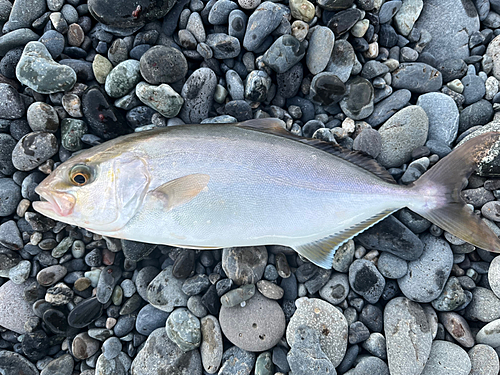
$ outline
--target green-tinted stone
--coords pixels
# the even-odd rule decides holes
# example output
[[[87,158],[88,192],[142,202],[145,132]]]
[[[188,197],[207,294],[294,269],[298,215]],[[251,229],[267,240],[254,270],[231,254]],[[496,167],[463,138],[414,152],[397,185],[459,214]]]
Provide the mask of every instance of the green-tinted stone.
[[[67,118],[62,120],[61,124],[61,128],[62,146],[66,149],[70,151],[77,151],[82,149],[83,145],[81,139],[82,136],[87,133],[87,125],[84,121],[76,119],[71,118]]]
[[[104,84],[106,80],[106,78],[113,68],[113,66],[111,62],[105,57],[99,54],[97,54],[94,59],[92,65],[93,71],[95,77],[99,84]]]
[[[257,358],[255,366],[255,375],[272,375],[274,372],[274,367],[272,362],[271,353],[269,352],[262,352]]]
[[[157,111],[165,117],[170,118],[177,116],[185,100],[173,89],[167,84],[162,84],[158,86],[150,85],[144,82],[140,82],[136,87],[136,96],[145,104]]]
[[[52,250],[51,255],[55,258],[61,258],[71,247],[73,243],[73,239],[70,237],[66,237]]]
[[[105,82],[105,91],[110,97],[117,98],[125,95],[135,88],[135,85],[139,82],[141,78],[139,61],[130,59],[122,62],[115,67],[108,75]]]
[[[195,349],[201,345],[201,335],[200,322],[187,308],[178,308],[171,313],[168,318],[166,324],[166,329],[168,337],[179,346],[178,347],[185,352]]]
[[[301,20],[305,22],[311,22],[315,15],[315,8],[313,4],[307,0],[289,0],[289,4],[292,16],[296,19]]]

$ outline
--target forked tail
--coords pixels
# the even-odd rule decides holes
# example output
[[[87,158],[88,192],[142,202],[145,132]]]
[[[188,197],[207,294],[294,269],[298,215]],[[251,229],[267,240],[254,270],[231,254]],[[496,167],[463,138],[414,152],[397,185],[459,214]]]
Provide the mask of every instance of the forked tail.
[[[490,132],[475,137],[457,148],[439,162],[415,182],[413,190],[426,200],[427,204],[412,204],[408,207],[444,230],[463,240],[468,242],[475,246],[486,250],[500,253],[500,240],[488,226],[476,215],[469,210],[461,197],[460,193],[467,183],[467,179],[477,167],[479,162],[485,158],[493,158],[497,156],[500,150],[500,133]]]

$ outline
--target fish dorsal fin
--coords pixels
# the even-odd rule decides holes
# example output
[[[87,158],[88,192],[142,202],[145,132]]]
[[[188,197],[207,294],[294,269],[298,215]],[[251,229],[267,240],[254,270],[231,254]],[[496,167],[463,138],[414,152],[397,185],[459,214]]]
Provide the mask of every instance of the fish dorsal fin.
[[[160,200],[165,206],[168,212],[169,211],[174,208],[190,201],[200,193],[207,185],[210,179],[210,176],[205,174],[193,174],[185,176],[167,182],[154,189],[151,193],[154,197]]]
[[[359,151],[351,151],[333,143],[320,140],[301,137],[288,132],[284,127],[284,122],[278,119],[272,118],[267,118],[263,119],[255,119],[236,124],[236,126],[279,136],[294,140],[311,146],[328,153],[343,159],[361,168],[366,170],[387,182],[397,184],[394,179],[377,161],[366,154]]]
[[[335,252],[340,246],[358,234],[365,231],[385,218],[396,211],[394,210],[385,210],[351,227],[313,242],[292,246],[293,249],[313,263],[325,269],[331,269]]]

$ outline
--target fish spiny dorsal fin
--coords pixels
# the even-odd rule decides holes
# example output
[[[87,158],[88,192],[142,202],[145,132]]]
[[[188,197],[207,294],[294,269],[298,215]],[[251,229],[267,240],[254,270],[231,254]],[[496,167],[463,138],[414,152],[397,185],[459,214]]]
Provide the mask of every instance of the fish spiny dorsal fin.
[[[301,137],[288,132],[284,127],[284,122],[275,118],[267,118],[263,119],[255,119],[236,124],[236,126],[275,135],[294,140],[306,144],[343,159],[353,164],[370,172],[385,181],[391,183],[396,184],[394,178],[380,165],[376,161],[368,155],[359,151],[351,151],[333,143],[320,140]]]

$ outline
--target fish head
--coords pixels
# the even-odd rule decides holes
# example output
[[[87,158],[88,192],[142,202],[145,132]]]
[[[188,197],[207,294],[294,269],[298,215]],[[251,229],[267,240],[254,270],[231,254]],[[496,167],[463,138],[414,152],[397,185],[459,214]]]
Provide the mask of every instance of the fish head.
[[[41,201],[33,202],[33,208],[40,213],[55,220],[82,227],[94,232],[111,236],[124,227],[129,220],[134,216],[146,195],[150,180],[146,162],[143,158],[130,151],[120,152],[108,150],[96,153],[89,149],[71,158],[59,166],[45,179],[36,187],[35,192],[41,197]]]

